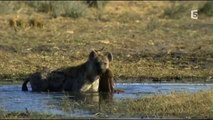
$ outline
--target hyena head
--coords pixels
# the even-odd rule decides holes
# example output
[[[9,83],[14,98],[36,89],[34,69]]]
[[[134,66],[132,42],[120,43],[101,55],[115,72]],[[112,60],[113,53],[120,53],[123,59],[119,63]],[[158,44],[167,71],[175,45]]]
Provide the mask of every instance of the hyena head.
[[[89,71],[88,72],[94,75],[100,75],[106,71],[109,67],[109,64],[113,59],[112,53],[108,52],[104,53],[98,51],[92,50],[89,55],[88,62],[89,64],[88,69]]]

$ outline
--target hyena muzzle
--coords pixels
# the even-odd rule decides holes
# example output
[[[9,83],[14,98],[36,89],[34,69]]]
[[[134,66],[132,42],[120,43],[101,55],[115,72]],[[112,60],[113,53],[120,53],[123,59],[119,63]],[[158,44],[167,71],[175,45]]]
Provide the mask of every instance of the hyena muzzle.
[[[27,84],[29,82],[30,82],[32,90],[33,91],[38,91],[36,92],[45,91],[59,91],[80,92],[98,92],[99,86],[99,79],[102,78],[101,75],[108,71],[110,62],[112,61],[113,57],[111,53],[109,52],[105,53],[93,50],[92,50],[89,55],[88,60],[84,63],[80,65],[71,67],[57,69],[57,70],[46,72],[38,72],[34,73],[27,78],[24,82],[22,86],[22,91],[28,91]]]

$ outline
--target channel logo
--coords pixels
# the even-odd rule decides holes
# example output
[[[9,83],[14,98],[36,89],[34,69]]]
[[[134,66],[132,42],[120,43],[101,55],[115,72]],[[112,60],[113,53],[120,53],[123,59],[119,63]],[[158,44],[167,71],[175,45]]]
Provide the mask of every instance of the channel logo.
[[[191,10],[191,19],[198,19],[198,10]]]

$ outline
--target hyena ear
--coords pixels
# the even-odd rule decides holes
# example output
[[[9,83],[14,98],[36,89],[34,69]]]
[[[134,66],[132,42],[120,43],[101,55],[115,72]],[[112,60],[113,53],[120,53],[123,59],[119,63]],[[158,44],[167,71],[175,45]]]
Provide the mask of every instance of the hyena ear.
[[[93,50],[92,50],[89,55],[89,59],[91,60],[95,58],[96,56],[96,52]]]
[[[110,63],[113,59],[113,56],[111,52],[107,52],[107,57]]]

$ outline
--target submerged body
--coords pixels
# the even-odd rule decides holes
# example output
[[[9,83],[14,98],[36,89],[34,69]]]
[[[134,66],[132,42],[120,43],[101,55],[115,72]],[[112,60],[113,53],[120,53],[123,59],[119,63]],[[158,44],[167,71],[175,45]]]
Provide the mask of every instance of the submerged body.
[[[109,62],[113,61],[112,60],[112,54],[110,53],[105,54],[99,53],[95,51],[92,51],[89,55],[89,56],[88,60],[84,63],[80,65],[71,67],[58,69],[53,71],[38,72],[34,73],[27,78],[23,84],[22,87],[23,92],[28,90],[27,85],[28,82],[30,82],[32,89],[32,91],[39,91],[37,92],[44,91],[59,91],[80,92],[98,92],[99,86],[99,80],[101,76],[101,75],[105,73],[109,67]]]

